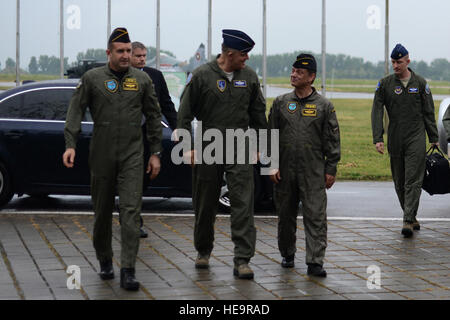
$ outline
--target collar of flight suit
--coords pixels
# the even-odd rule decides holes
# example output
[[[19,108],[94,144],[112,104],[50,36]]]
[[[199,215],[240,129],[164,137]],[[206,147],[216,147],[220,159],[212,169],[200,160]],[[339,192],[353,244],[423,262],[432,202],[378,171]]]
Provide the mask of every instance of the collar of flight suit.
[[[109,63],[108,62],[105,66],[105,73],[109,76],[111,76],[117,79],[118,79],[117,77],[112,71],[109,65]],[[124,74],[122,78],[122,80],[129,76],[130,76],[130,74],[132,69],[131,65],[128,69]]]
[[[310,87],[312,88],[313,92],[308,96],[304,98],[300,98],[296,95],[295,90],[295,89],[291,92],[292,98],[300,102],[301,103],[307,102],[311,100],[315,99],[318,94],[314,86]]]
[[[222,77],[228,81],[229,81],[228,78],[225,73],[220,67],[218,64],[217,59],[214,59],[214,60],[208,63],[211,69],[217,73],[219,73]],[[241,70],[236,70],[234,71],[233,72],[233,79],[238,78],[236,77],[240,74]]]
[[[408,67],[409,72],[410,70],[411,75],[410,79],[408,83],[408,84],[414,80],[416,79],[416,75],[414,71],[410,68]],[[401,82],[401,81],[395,73],[394,76],[396,80],[396,81]]]

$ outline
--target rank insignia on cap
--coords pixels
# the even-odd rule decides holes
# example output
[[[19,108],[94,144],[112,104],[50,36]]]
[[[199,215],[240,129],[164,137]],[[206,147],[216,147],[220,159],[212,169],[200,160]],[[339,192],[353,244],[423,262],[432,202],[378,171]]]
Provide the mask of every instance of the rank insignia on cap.
[[[430,88],[428,84],[428,82],[425,87],[425,90],[426,94],[430,94],[431,92]]]
[[[138,91],[138,84],[136,79],[134,78],[126,78],[123,83],[123,89],[129,91]]]
[[[408,93],[419,93],[419,88],[414,88],[410,87],[409,89],[408,87]]]
[[[294,102],[289,102],[287,106],[287,108],[290,113],[294,113],[297,109],[297,104]]]
[[[217,88],[218,88],[220,92],[224,92],[226,88],[226,81],[224,80],[217,80]]]
[[[105,86],[108,90],[109,91],[113,93],[117,91],[118,87],[118,84],[116,80],[112,79],[113,80],[109,80],[105,81]]]
[[[109,43],[118,42],[127,43],[131,42],[129,36],[128,32],[126,28],[120,27],[122,28],[116,28],[111,34],[108,41],[108,45]]]
[[[402,89],[401,86],[397,86],[396,88],[395,86],[394,92],[398,95],[402,93]]]

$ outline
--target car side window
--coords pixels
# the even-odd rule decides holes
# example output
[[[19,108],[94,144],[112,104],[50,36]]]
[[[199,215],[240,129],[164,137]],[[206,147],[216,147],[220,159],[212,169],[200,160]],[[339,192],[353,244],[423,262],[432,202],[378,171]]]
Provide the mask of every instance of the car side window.
[[[9,119],[20,118],[21,108],[23,98],[22,95],[18,95],[11,98],[7,99],[0,104],[0,118]]]
[[[19,93],[19,94],[3,101],[0,105],[0,118],[15,119],[40,120],[46,120],[65,121],[70,101],[74,92],[74,88],[42,88],[37,90]],[[82,121],[87,122],[92,122],[92,118],[88,107]]]
[[[42,90],[32,91],[24,94],[23,106],[21,112],[21,119],[46,120],[65,120],[68,107],[73,91],[73,89],[46,89]]]

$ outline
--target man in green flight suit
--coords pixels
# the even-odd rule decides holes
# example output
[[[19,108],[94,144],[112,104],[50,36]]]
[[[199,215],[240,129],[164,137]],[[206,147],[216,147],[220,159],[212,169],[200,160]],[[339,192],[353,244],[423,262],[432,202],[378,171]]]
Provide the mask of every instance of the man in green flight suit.
[[[192,76],[182,95],[178,115],[177,130],[184,129],[191,133],[191,122],[195,116],[201,125],[203,132],[209,129],[219,130],[224,138],[227,129],[240,129],[246,131],[250,128],[259,129],[267,129],[265,100],[260,89],[260,85],[256,73],[244,64],[248,57],[248,53],[254,46],[253,40],[243,32],[236,30],[223,30],[222,53],[214,60],[201,66],[192,72]],[[234,251],[234,275],[242,279],[251,279],[255,276],[248,264],[255,251],[256,231],[254,224],[254,191],[253,168],[249,160],[243,164],[231,163],[226,162],[221,159],[212,164],[202,163],[196,163],[194,159],[198,156],[193,149],[190,153],[193,167],[193,203],[195,214],[194,244],[198,254],[195,264],[196,268],[208,268],[210,255],[213,249],[214,235],[214,225],[223,178],[225,172],[230,196],[231,208],[231,236],[235,246]],[[201,152],[205,149],[205,144],[202,150],[194,150]]]
[[[111,244],[112,238],[112,214],[117,190],[119,198],[119,205],[121,225],[121,259],[120,286],[127,290],[139,290],[139,283],[135,278],[135,263],[139,245],[139,220],[142,200],[144,167],[143,142],[141,125],[144,114],[146,122],[147,137],[151,154],[146,171],[152,180],[160,172],[160,158],[162,133],[160,108],[150,79],[147,74],[137,69],[130,67],[131,45],[127,30],[123,28],[116,28],[109,38],[107,53],[109,62],[104,66],[90,70],[83,75],[72,98],[67,115],[64,132],[66,148],[63,158],[64,165],[69,168],[74,167],[76,143],[81,127],[81,121],[88,106],[95,124],[90,147],[89,161],[91,176],[91,192],[95,216],[93,242],[100,265],[100,276],[103,280],[115,278],[112,263],[113,252]]]
[[[274,168],[269,178],[275,183],[274,192],[274,201],[276,213],[279,218],[278,225],[278,245],[282,258],[282,268],[294,268],[296,245],[297,217],[299,204],[301,200],[306,244],[306,254],[307,274],[326,278],[326,272],[323,268],[323,262],[327,245],[327,221],[326,214],[327,200],[326,189],[331,188],[335,181],[338,163],[340,159],[340,138],[339,127],[334,107],[330,101],[320,95],[312,85],[315,79],[317,66],[314,56],[307,54],[299,54],[293,65],[291,73],[291,85],[295,87],[294,91],[277,97],[274,101],[269,116],[269,126],[271,130],[279,129],[279,168]]]
[[[434,104],[431,92],[426,80],[415,73],[408,66],[410,62],[408,50],[398,43],[391,53],[391,58],[394,74],[385,77],[378,83],[375,93],[371,115],[372,121],[373,142],[379,154],[384,154],[383,125],[383,115],[385,106],[389,117],[388,138],[388,150],[390,157],[391,169],[396,191],[403,213],[403,227],[401,233],[407,238],[413,236],[413,230],[420,230],[420,224],[416,218],[418,209],[425,168],[426,144],[425,131],[428,135],[429,141],[432,145],[438,145],[438,133],[434,111]]]
[[[450,143],[450,109],[449,106],[444,114],[442,121],[446,132],[447,142],[448,143]],[[450,158],[450,148],[448,148],[447,152]]]

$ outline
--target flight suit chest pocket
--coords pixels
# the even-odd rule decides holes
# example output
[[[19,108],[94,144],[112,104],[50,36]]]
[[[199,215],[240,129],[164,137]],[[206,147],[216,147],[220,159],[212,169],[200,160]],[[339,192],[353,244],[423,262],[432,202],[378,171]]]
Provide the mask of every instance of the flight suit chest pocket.
[[[318,105],[312,104],[305,104],[305,105],[301,107],[299,111],[301,119],[301,121],[305,126],[309,126],[313,123],[317,121],[321,116],[321,112],[317,106]]]
[[[239,101],[241,103],[245,105],[248,105],[250,101],[251,91],[249,87],[248,81],[244,80],[233,80],[230,84],[231,88],[232,96],[235,101]]]

